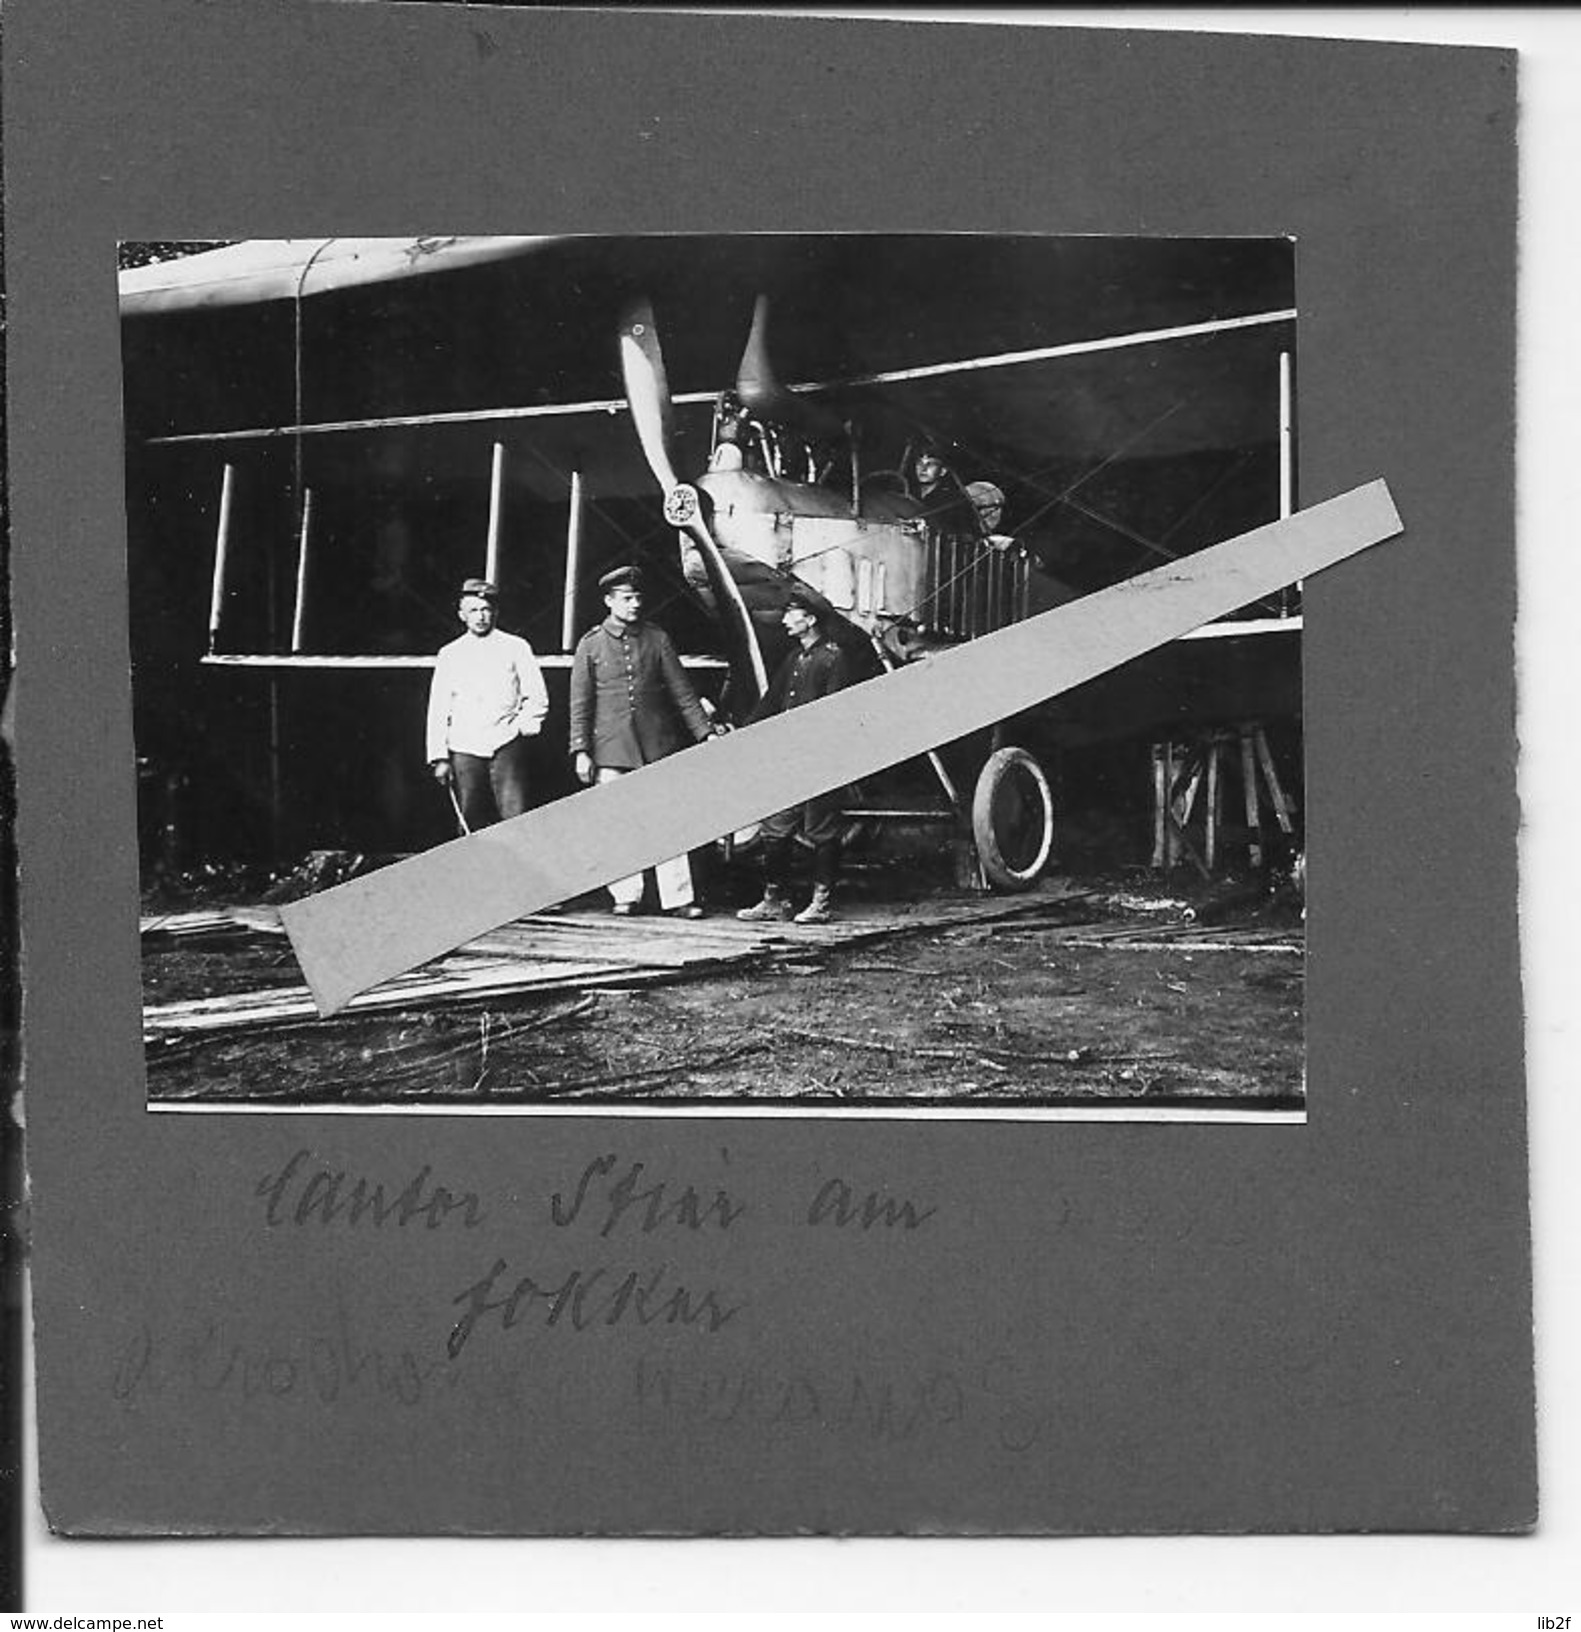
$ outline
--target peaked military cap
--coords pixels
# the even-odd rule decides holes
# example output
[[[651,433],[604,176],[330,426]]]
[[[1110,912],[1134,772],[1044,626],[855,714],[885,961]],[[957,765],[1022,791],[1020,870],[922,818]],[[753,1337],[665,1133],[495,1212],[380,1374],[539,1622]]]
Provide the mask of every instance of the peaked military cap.
[[[804,588],[799,588],[791,591],[787,598],[785,610],[799,609],[822,621],[829,609],[828,603],[814,591]]]

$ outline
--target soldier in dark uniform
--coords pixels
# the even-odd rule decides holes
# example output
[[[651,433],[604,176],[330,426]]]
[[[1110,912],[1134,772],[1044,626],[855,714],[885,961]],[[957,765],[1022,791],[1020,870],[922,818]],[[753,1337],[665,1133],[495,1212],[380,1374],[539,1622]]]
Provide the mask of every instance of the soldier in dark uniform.
[[[585,784],[608,781],[709,737],[714,729],[665,631],[643,620],[642,585],[637,569],[623,566],[599,579],[609,616],[579,641],[571,665],[569,746],[577,778]],[[704,915],[696,900],[689,858],[683,855],[654,868],[660,908],[693,919]],[[642,897],[644,880],[640,874],[611,884],[615,914],[631,915]]]
[[[843,789],[823,794],[765,819],[761,828],[764,893],[760,903],[738,911],[737,917],[749,921],[793,920],[800,923],[822,923],[832,918],[831,899],[839,875]],[[782,619],[797,646],[780,665],[748,723],[809,703],[843,688],[850,681],[846,656],[821,628],[824,606],[817,598],[793,592]],[[798,838],[812,847],[814,890],[809,904],[796,913],[788,896],[793,845]]]

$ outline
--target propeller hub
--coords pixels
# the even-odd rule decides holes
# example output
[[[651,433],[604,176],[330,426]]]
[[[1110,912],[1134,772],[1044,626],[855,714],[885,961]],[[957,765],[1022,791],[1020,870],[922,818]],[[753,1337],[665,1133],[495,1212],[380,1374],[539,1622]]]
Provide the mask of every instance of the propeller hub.
[[[665,519],[671,526],[682,528],[690,526],[700,515],[701,507],[698,491],[692,484],[678,483],[670,489],[665,498],[663,511]]]

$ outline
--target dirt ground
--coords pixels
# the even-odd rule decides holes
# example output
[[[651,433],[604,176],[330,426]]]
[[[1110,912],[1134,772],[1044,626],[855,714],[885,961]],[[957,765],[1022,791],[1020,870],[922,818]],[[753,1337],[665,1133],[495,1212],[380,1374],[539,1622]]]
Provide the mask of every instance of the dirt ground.
[[[151,1099],[307,1103],[797,1100],[844,1104],[948,1101],[983,1106],[1138,1101],[1290,1107],[1301,1098],[1303,964],[1300,903],[1248,880],[1205,882],[1138,873],[1051,881],[1023,915],[893,935],[854,945],[792,947],[766,959],[660,983],[414,1006],[407,1010],[149,1044],[148,1080]],[[145,943],[145,1001],[155,1003],[293,984],[299,977],[284,939],[257,933]],[[877,872],[850,881],[845,911],[879,920],[896,899],[897,879]],[[930,908],[983,899],[934,883]]]

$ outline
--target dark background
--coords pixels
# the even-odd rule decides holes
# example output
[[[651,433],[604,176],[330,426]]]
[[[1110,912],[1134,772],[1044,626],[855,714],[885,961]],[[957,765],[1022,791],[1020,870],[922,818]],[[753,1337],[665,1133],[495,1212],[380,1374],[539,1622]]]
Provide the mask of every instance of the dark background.
[[[35,1263],[46,1501],[67,1527],[716,1528],[728,1514],[771,1528],[1503,1530],[1530,1522],[1534,1500],[1519,995],[1516,980],[1512,686],[1513,58],[1506,54],[1181,36],[1097,35],[751,19],[495,14],[480,39],[474,16],[334,7],[131,6],[116,14],[27,3],[10,8],[7,142],[17,568],[21,712],[32,1160],[42,1255]],[[117,1405],[105,1381],[138,1317],[310,1318],[332,1290],[389,1324],[456,1286],[468,1257],[425,1266],[379,1241],[258,1239],[249,1182],[299,1141],[392,1176],[432,1158],[494,1193],[546,1194],[590,1146],[574,1125],[149,1120],[137,1075],[134,820],[119,523],[114,240],[409,227],[434,214],[460,229],[936,226],[1299,235],[1304,493],[1309,502],[1385,474],[1408,534],[1307,586],[1311,1124],[1304,1129],[689,1124],[622,1127],[618,1142],[664,1171],[704,1162],[722,1137],[761,1185],[834,1162],[944,1199],[952,1232],[902,1265],[834,1245],[812,1262],[792,1235],[753,1243],[767,1267],[756,1339],[770,1346],[810,1307],[812,1341],[860,1348],[851,1321],[908,1350],[996,1341],[1033,1368],[1053,1453],[1009,1467],[991,1455],[859,1463],[849,1448],[709,1447],[707,1479],[677,1476],[699,1447],[630,1438],[590,1400],[556,1410],[549,1382],[502,1414],[536,1446],[528,1479],[495,1422],[474,1419],[397,1434],[376,1415],[286,1432],[208,1400]],[[916,120],[916,105],[960,108],[965,83],[990,86],[1015,119]],[[732,98],[691,94],[703,59],[732,71]],[[577,1476],[587,1457],[642,1474],[616,1482]],[[772,137],[741,156],[740,106]],[[336,167],[321,164],[326,113],[335,110]],[[178,71],[192,96],[158,96]]]

